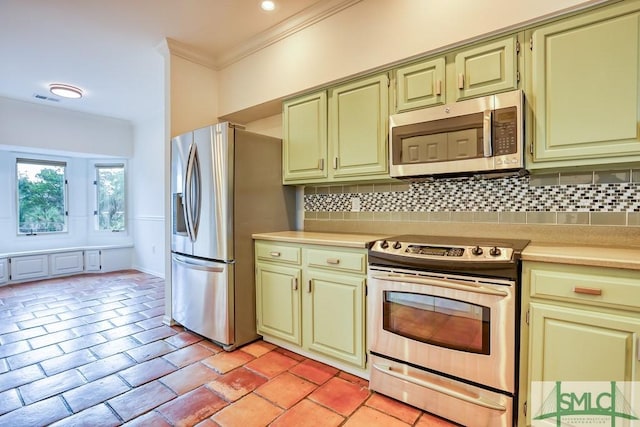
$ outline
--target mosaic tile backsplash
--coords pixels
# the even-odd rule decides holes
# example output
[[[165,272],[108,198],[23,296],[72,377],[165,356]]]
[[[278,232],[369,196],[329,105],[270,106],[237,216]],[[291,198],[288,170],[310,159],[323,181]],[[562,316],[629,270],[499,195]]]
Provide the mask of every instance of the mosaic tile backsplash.
[[[469,178],[459,179],[440,179],[429,182],[306,187],[304,198],[305,220],[381,220],[447,222],[484,222],[640,226],[640,170],[629,169],[603,172],[560,173],[519,177],[515,176],[490,179]]]

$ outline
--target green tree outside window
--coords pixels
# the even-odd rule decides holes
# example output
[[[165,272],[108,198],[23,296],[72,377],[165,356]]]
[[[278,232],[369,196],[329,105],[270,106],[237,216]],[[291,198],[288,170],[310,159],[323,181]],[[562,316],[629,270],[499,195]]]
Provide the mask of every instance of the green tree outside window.
[[[96,225],[98,230],[119,232],[125,230],[125,180],[124,165],[120,164],[114,165],[96,165],[96,179],[95,183],[96,187],[97,209],[94,213],[97,217]]]
[[[65,173],[66,163],[23,159],[17,159],[16,165],[18,185],[18,234],[30,234],[60,232],[64,232],[67,228],[66,220],[67,216],[65,195],[66,185]]]

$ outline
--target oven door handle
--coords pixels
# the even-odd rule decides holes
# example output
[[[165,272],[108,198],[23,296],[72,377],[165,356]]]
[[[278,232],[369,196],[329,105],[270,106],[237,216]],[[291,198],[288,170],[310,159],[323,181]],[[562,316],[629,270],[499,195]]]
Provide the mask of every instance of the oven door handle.
[[[499,411],[506,411],[506,407],[497,402],[485,398],[476,394],[472,395],[466,394],[459,391],[453,390],[441,385],[422,379],[415,378],[408,375],[393,371],[390,366],[373,364],[373,368],[383,373],[397,378],[429,389],[437,392],[442,393],[457,399],[486,408]]]
[[[396,282],[411,283],[419,284],[466,291],[476,293],[491,295],[506,297],[510,294],[506,291],[489,288],[483,286],[450,281],[423,278],[403,275],[372,275],[373,279],[384,280]]]

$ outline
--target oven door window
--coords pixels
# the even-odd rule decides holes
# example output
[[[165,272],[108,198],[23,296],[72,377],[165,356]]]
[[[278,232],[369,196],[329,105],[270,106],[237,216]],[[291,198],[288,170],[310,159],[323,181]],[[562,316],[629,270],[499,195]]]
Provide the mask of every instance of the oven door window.
[[[387,331],[414,340],[451,349],[481,354],[490,354],[490,308],[457,300],[421,294],[403,292],[385,291],[383,306],[383,328]]]

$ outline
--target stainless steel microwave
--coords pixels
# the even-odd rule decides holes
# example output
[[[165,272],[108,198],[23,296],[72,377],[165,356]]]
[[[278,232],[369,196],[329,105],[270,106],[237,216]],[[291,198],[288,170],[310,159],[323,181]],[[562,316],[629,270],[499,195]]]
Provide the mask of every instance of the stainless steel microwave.
[[[440,175],[460,175],[493,172],[524,171],[523,116],[524,97],[521,90],[517,90],[448,104],[395,114],[390,117],[389,145],[390,161],[390,176],[397,178],[413,178]]]

